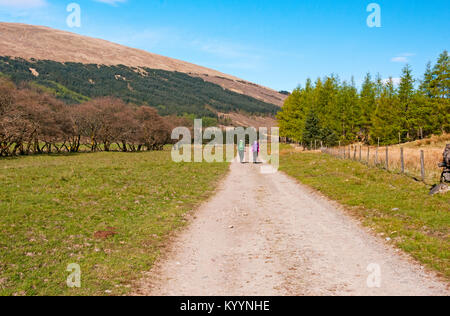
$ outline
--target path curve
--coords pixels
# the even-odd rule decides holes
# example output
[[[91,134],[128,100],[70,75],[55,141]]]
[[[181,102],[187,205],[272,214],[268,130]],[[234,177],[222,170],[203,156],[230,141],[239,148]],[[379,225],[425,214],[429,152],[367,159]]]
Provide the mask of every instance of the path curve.
[[[196,212],[189,226],[176,237],[169,249],[138,285],[136,295],[221,296],[337,295],[450,295],[449,284],[438,280],[434,274],[429,273],[403,253],[386,244],[382,239],[374,236],[336,205],[319,196],[283,173],[263,174],[259,172],[261,165],[241,164],[234,162],[228,175],[219,188],[216,195]],[[368,286],[368,278],[373,281],[381,280],[381,287]]]

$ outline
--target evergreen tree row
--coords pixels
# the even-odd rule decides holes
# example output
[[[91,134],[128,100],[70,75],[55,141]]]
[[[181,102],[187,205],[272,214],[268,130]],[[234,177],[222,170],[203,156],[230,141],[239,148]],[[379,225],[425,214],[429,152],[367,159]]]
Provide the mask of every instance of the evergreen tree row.
[[[277,116],[279,123],[281,136],[295,141],[302,142],[309,146],[313,142],[321,142],[328,146],[335,146],[340,142],[346,144],[357,142],[363,142],[369,144],[381,143],[387,145],[414,140],[432,135],[450,132],[450,67],[448,51],[444,51],[440,56],[435,65],[428,64],[426,72],[422,80],[418,81],[413,77],[412,70],[408,64],[404,68],[400,82],[397,86],[392,78],[386,81],[381,79],[379,75],[374,79],[368,73],[360,90],[356,88],[354,81],[348,82],[342,82],[335,76],[330,76],[323,79],[319,79],[314,83],[308,78],[305,87],[296,88],[286,101],[282,110]]]

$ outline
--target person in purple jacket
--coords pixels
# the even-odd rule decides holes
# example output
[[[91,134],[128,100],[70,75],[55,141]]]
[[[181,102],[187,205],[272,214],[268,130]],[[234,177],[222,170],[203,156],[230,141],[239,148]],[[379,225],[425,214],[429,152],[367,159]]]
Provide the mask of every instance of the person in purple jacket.
[[[256,164],[258,161],[258,156],[260,151],[260,147],[258,142],[256,141],[255,140],[252,146],[253,158],[253,162]]]

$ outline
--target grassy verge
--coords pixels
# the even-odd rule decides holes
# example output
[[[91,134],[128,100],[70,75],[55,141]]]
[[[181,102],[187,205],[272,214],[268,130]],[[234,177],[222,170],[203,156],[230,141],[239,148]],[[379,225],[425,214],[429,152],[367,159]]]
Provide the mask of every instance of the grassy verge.
[[[140,277],[140,273],[149,270],[157,257],[162,246],[171,232],[185,223],[184,215],[212,194],[218,181],[228,171],[228,163],[203,164],[193,163],[174,164],[170,158],[170,151],[142,153],[104,153],[50,156],[46,155],[0,160],[0,295],[118,295],[127,293],[133,280]],[[82,286],[78,289],[69,289],[65,282],[70,273],[65,271],[70,263],[80,264],[82,273]],[[118,233],[106,239],[95,238],[94,234],[101,231],[108,231]]]
[[[372,168],[356,162],[338,159],[328,155],[316,153],[298,153],[286,148],[281,152],[280,163],[280,170],[319,191],[330,198],[346,206],[352,214],[358,216],[367,225],[386,238],[391,238],[392,242],[424,264],[443,274],[449,280],[450,278],[450,194],[429,197],[429,187],[404,176],[390,173],[376,168]]]

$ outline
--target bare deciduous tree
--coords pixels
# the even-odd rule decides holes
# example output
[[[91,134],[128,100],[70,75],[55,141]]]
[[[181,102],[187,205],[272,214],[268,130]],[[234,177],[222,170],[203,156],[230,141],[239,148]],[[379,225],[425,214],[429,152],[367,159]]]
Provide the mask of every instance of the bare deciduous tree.
[[[21,154],[63,152],[79,152],[82,144],[87,146],[91,151],[111,151],[111,145],[115,143],[121,151],[161,150],[165,144],[170,143],[170,134],[173,124],[186,123],[183,119],[174,117],[166,118],[159,116],[155,109],[148,107],[142,107],[126,104],[121,100],[109,97],[94,99],[88,102],[74,106],[66,105],[52,96],[35,89],[24,86],[17,89],[9,80],[0,79],[0,156],[8,156]]]

